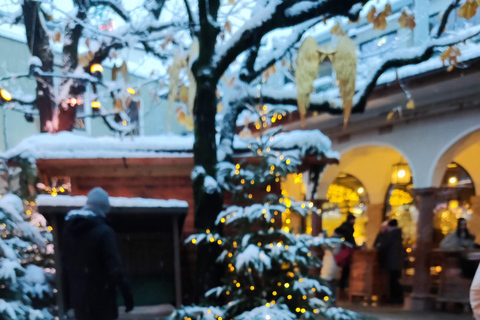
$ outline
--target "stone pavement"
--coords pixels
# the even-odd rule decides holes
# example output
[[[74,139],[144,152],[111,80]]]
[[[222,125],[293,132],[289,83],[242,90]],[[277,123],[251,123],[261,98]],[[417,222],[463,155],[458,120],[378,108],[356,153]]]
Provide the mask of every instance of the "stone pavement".
[[[404,310],[400,307],[384,306],[376,307],[368,306],[364,306],[361,304],[355,304],[339,303],[341,307],[372,316],[379,320],[472,320],[473,318],[471,314],[464,313],[444,312],[437,311],[427,312],[413,312]]]

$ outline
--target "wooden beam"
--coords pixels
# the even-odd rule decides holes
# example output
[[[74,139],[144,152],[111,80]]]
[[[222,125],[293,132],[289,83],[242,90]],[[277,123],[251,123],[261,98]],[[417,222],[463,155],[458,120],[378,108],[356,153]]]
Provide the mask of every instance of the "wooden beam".
[[[61,175],[73,177],[84,177],[88,176],[93,177],[137,177],[141,176],[146,177],[185,176],[189,176],[194,166],[174,165],[163,165],[151,166],[147,165],[143,166],[136,166],[126,167],[113,165],[107,166],[103,165],[99,166],[95,166],[88,167],[86,166],[67,166],[63,167],[59,166],[44,166],[38,168],[41,173],[48,176],[61,176]]]
[[[58,307],[58,313],[59,319],[64,319],[65,311],[66,313],[65,307],[64,294],[65,296],[63,270],[63,265],[61,257],[61,251],[59,234],[58,221],[61,217],[57,216],[50,216],[52,229],[54,249],[54,256],[56,273],[55,276],[57,291],[56,299]]]
[[[52,177],[53,176],[67,176],[71,177],[73,187],[73,180],[77,177],[84,177],[88,176],[95,177],[154,177],[177,176],[189,176],[193,168],[193,158],[157,158],[153,159],[145,158],[131,158],[127,159],[37,159],[37,167],[41,175]],[[315,156],[308,156],[303,161],[302,168],[314,165],[323,164],[338,163],[337,159],[324,158],[319,159]],[[250,164],[260,164],[263,157],[247,156],[236,156],[233,162],[239,162],[243,160]]]
[[[147,214],[155,215],[176,216],[185,216],[188,211],[188,207],[118,207],[112,206],[109,215],[124,215]],[[38,205],[38,211],[44,215],[53,216],[63,216],[72,210],[81,208],[83,206],[76,206],[60,205],[56,206],[44,205]],[[52,228],[56,229],[52,224]]]
[[[181,285],[181,267],[180,256],[179,229],[178,216],[172,216],[173,226],[173,239],[174,249],[173,247],[174,253],[174,265],[175,297],[176,297],[175,301],[177,309],[181,307],[182,302]]]

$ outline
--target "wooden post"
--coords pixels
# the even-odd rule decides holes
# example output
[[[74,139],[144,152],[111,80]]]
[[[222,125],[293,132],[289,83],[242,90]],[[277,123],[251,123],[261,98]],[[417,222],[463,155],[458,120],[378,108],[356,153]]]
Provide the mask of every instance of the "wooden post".
[[[378,235],[382,223],[384,218],[384,203],[380,204],[367,204],[367,213],[368,221],[366,225],[366,242],[368,248],[372,248],[374,244],[377,235]]]
[[[54,250],[54,255],[56,274],[56,280],[57,294],[56,298],[58,307],[58,313],[59,319],[64,319],[65,313],[65,306],[64,295],[65,293],[63,281],[63,267],[60,250],[60,246],[59,242],[60,242],[58,226],[58,220],[62,217],[57,215],[52,215],[51,222],[53,238]]]
[[[433,236],[433,211],[436,204],[435,197],[437,188],[425,188],[423,189],[413,189],[417,198],[419,213],[417,228],[417,240],[414,255],[415,259],[414,266],[415,272],[413,280],[413,284],[410,309],[414,311],[422,311],[431,309],[432,305],[432,300],[430,292],[430,265],[429,256],[432,248]]]
[[[312,215],[312,236],[318,236],[318,235],[323,233],[322,214],[323,213],[318,214],[317,212],[313,212]],[[323,208],[322,207],[322,204],[326,202],[326,200],[313,200],[314,205],[319,209]]]
[[[318,214],[317,212],[312,212],[311,218],[312,220],[312,236],[318,236],[323,233],[322,218],[322,213]],[[323,256],[323,251],[318,248],[311,248],[313,254],[314,254],[320,258],[324,257]],[[321,209],[322,205],[327,200],[313,200],[314,205],[319,209]],[[318,276],[320,273],[321,268],[311,268],[310,273],[313,276]]]
[[[173,239],[174,261],[174,274],[175,286],[176,308],[180,308],[182,303],[181,288],[181,274],[180,251],[180,242],[178,217],[175,213],[172,218],[173,220]]]

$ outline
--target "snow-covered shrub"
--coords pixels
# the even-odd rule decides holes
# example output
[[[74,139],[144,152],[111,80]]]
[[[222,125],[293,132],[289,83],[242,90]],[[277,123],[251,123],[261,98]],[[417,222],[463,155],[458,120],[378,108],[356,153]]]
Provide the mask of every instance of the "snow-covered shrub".
[[[16,195],[8,194],[0,198],[0,319],[11,320],[48,320],[53,319],[51,307],[54,301],[54,294],[52,286],[53,275],[45,272],[44,267],[51,267],[51,253],[50,246],[51,236],[46,225],[42,226],[39,215],[35,215],[29,210],[25,213],[23,201]]]

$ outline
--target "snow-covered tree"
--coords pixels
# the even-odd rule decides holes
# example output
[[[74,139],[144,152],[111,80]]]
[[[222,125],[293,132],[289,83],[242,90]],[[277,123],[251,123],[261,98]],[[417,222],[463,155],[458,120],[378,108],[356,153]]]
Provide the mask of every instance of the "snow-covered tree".
[[[330,289],[322,284],[318,274],[310,275],[311,268],[321,266],[321,261],[309,249],[339,244],[331,240],[305,234],[295,234],[287,227],[282,227],[282,216],[298,214],[305,218],[310,214],[318,214],[312,202],[297,202],[278,194],[280,179],[285,178],[287,174],[297,172],[306,157],[313,156],[324,160],[335,155],[331,153],[329,140],[317,130],[286,133],[280,133],[278,129],[272,129],[257,139],[249,139],[248,143],[253,159],[260,158],[260,163],[251,160],[235,164],[224,162],[219,163],[218,168],[219,185],[210,177],[205,177],[205,190],[209,193],[220,187],[230,191],[235,195],[234,200],[237,205],[231,205],[217,216],[215,224],[224,226],[225,236],[209,229],[202,233],[190,236],[185,242],[198,245],[211,244],[221,248],[221,253],[217,259],[226,271],[222,280],[223,284],[207,291],[206,297],[223,298],[216,301],[227,301],[223,306],[210,305],[208,300],[201,305],[185,307],[172,313],[171,319],[263,319],[313,319],[363,319],[362,315],[340,308],[330,307]],[[202,174],[200,169],[196,167],[196,174]]]
[[[40,116],[40,128],[42,132],[72,131],[85,117],[102,117],[109,128],[115,132],[128,133],[136,130],[139,123],[134,123],[133,110],[137,105],[135,100],[143,84],[129,85],[128,77],[127,56],[140,45],[149,54],[160,60],[172,55],[159,53],[150,43],[163,42],[168,38],[166,31],[171,32],[187,26],[170,23],[160,23],[159,19],[165,0],[148,0],[138,4],[132,1],[77,0],[67,1],[46,0],[42,1],[28,0],[17,2],[4,0],[0,12],[0,24],[17,24],[24,27],[28,49],[33,57],[25,65],[25,74],[8,75],[2,78],[2,103],[25,113],[26,121],[33,121],[33,115]],[[30,94],[22,92],[14,81],[24,78],[36,79],[36,91],[32,99]],[[112,81],[104,81],[102,74],[104,61],[113,66]],[[83,114],[78,118],[78,109],[83,108],[85,103],[91,104],[93,114]],[[152,78],[147,83],[159,82],[162,78],[154,75],[157,71],[151,67]],[[111,100],[110,107],[102,106],[100,102],[102,98]],[[89,95],[86,88],[91,88]],[[148,58],[143,62],[148,64]]]
[[[53,319],[54,292],[52,285],[54,268],[53,270],[52,248],[50,242],[52,238],[44,219],[41,215],[32,211],[29,202],[26,211],[22,200],[17,196],[8,193],[0,199],[0,318],[8,320],[48,320]]]

